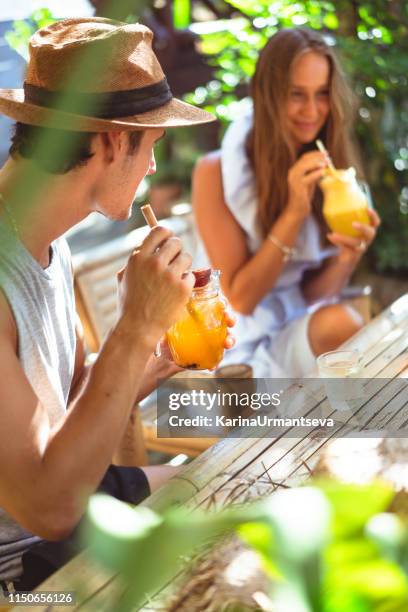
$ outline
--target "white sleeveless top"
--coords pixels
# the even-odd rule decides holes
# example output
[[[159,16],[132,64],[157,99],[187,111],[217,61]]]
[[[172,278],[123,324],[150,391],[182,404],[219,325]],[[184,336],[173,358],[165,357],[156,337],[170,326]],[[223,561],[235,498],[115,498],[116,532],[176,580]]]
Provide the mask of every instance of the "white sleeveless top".
[[[263,363],[274,338],[287,324],[308,313],[308,305],[303,296],[300,284],[305,271],[320,267],[324,259],[334,255],[338,250],[333,247],[322,247],[319,227],[314,217],[310,216],[305,220],[294,245],[297,252],[297,258],[286,263],[277,281],[272,289],[255,308],[251,315],[238,315],[237,326],[233,329],[237,339],[236,347],[226,352],[222,365],[241,362],[255,363],[258,354]],[[221,167],[225,201],[232,214],[245,233],[249,250],[253,254],[259,249],[263,239],[257,220],[257,200],[255,178],[245,151],[245,139],[252,125],[252,108],[241,118],[230,125],[223,140],[221,150]],[[262,375],[272,377],[292,374],[283,372],[278,364],[270,356],[268,369]]]
[[[0,289],[5,295],[11,308],[16,323],[18,336],[18,356],[28,380],[37,396],[48,412],[51,426],[55,425],[65,413],[74,370],[75,358],[75,305],[69,248],[64,238],[60,238],[52,244],[50,265],[44,270],[39,264],[15,237],[6,225],[0,223]],[[0,508],[0,580],[11,580],[21,575],[21,556],[26,550],[40,539],[19,526],[5,511]],[[5,435],[18,435],[18,432],[1,432]]]

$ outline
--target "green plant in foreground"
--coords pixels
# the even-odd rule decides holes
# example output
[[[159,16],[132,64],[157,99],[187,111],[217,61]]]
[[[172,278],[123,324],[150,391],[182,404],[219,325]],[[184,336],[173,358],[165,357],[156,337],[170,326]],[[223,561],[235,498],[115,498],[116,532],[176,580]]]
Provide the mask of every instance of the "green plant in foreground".
[[[376,483],[369,486],[354,486],[328,481],[313,486],[281,491],[250,505],[228,508],[216,513],[192,512],[182,508],[174,508],[160,515],[144,507],[133,508],[106,496],[94,495],[89,504],[86,540],[94,557],[112,572],[119,573],[126,585],[125,593],[116,604],[117,612],[125,612],[142,605],[146,598],[174,576],[181,567],[181,557],[192,554],[197,548],[233,530],[261,556],[265,570],[273,579],[270,597],[279,610],[291,612],[401,612],[408,609],[408,528],[397,516],[386,513],[394,492],[387,485]]]

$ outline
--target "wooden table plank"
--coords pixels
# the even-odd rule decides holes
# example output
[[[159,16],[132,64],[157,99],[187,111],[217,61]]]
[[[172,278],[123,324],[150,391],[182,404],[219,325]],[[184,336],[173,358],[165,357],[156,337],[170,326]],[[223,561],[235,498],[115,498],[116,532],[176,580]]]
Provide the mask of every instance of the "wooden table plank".
[[[395,386],[389,383],[383,387],[381,397],[377,394],[373,396],[373,401],[369,400],[361,410],[362,412],[361,418],[364,422],[363,427],[371,423],[373,431],[378,431],[384,420],[388,424],[392,419],[395,429],[407,421],[407,414],[400,410],[407,406],[408,401],[405,384],[397,393]],[[296,450],[298,457],[294,461],[292,456],[290,464],[286,457],[286,462],[274,462],[268,466],[268,458],[266,453],[263,459],[263,466],[267,469],[263,470],[246,470],[246,476],[255,479],[256,477],[265,479],[267,477],[274,483],[274,487],[278,487],[283,485],[288,486],[288,481],[299,467],[291,471],[287,471],[288,465],[301,465],[308,471],[312,468],[312,464],[316,462],[314,459],[327,443],[328,439],[319,442],[312,439],[304,439],[300,443]],[[386,404],[392,399],[393,403],[391,412]],[[408,370],[404,370],[404,377],[408,377]],[[383,416],[383,421],[379,420]],[[303,456],[303,461],[299,460]],[[278,467],[278,471],[273,468]],[[399,421],[395,420],[400,417]],[[345,424],[342,428],[346,428]]]
[[[404,352],[408,345],[408,333],[392,342],[392,346],[387,345],[387,355],[381,353],[380,357],[371,361],[362,374],[365,376],[367,372],[372,376],[380,372],[388,377],[396,376],[401,369],[407,365],[408,361],[408,355]],[[300,444],[301,452],[305,451],[304,444],[309,445],[309,441],[302,441],[301,437],[295,443],[285,440],[281,440],[277,448],[272,447],[273,442],[269,445],[263,440],[260,442],[256,441],[251,450],[257,457],[262,453],[263,463],[266,463],[268,457],[273,455],[275,463],[283,460],[287,453],[292,452],[295,446]],[[209,497],[213,497],[216,492],[232,478],[236,478],[245,469],[247,474],[251,473],[252,478],[256,476],[250,470],[247,460],[247,454],[238,457],[236,461],[231,465],[229,474],[223,475],[211,482],[209,491],[203,489],[195,496],[194,501],[199,503],[205,504],[205,496],[207,491]],[[377,391],[378,385],[385,386],[386,382],[379,380],[378,383],[373,383],[374,388],[373,392],[367,401],[371,401]],[[323,404],[318,404],[315,409],[315,414],[306,411],[309,417],[318,416],[319,411],[323,409]],[[330,409],[324,413],[328,416],[332,415],[333,411]],[[403,360],[398,360],[402,353],[404,356]],[[390,363],[389,358],[394,357],[394,361]],[[258,445],[260,453],[255,453]],[[324,403],[328,406],[327,399]]]

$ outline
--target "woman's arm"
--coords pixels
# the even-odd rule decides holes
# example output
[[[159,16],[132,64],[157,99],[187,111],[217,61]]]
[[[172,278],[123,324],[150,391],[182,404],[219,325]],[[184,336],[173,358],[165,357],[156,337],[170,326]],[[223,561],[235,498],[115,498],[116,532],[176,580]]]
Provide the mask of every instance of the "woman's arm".
[[[197,225],[213,267],[222,270],[221,283],[224,294],[235,310],[244,314],[250,314],[259,302],[274,285],[283,267],[283,254],[271,241],[265,240],[255,255],[251,256],[247,244],[245,234],[225,203],[222,182],[220,157],[218,153],[206,155],[196,166],[193,177],[193,189],[192,198]],[[301,224],[294,217],[278,221],[276,235],[284,244],[290,245],[290,239],[293,233],[293,242],[296,237]]]
[[[329,298],[339,294],[347,284],[357,264],[357,259],[355,262],[351,261],[343,261],[336,256],[328,259],[324,263],[320,269],[306,273],[302,285],[303,294],[307,302],[311,304],[320,300]]]
[[[359,238],[354,238],[333,233],[328,235],[329,240],[340,249],[338,255],[327,260],[323,267],[316,271],[306,276],[303,285],[303,293],[306,300],[310,303],[337,295],[346,285],[365,251],[375,238],[378,226],[380,225],[380,219],[376,211],[369,209],[371,225],[367,225],[358,223],[353,224],[360,233]]]
[[[244,232],[233,216],[225,202],[222,182],[220,154],[216,152],[206,156],[197,164],[193,177],[193,193],[192,197],[197,225],[213,267],[222,270],[221,281],[223,292],[235,310],[244,314],[250,314],[267,293],[272,289],[281,273],[284,265],[283,254],[280,248],[270,240],[266,238],[253,256],[249,252]],[[310,213],[307,207],[299,206],[295,197],[271,228],[271,232],[278,241],[289,247],[293,246],[306,216]],[[307,159],[297,163],[303,172],[308,174],[310,182],[317,180],[317,176],[321,174],[321,169],[310,172],[310,166],[316,166],[315,155],[312,159],[309,153]]]

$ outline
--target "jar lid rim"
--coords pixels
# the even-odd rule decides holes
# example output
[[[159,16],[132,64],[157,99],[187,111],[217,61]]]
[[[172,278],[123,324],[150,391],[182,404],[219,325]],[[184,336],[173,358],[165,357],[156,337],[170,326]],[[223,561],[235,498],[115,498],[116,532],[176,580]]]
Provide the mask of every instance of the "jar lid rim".
[[[211,268],[203,268],[195,270],[192,271],[195,277],[195,281],[194,288],[198,288],[203,287],[208,284],[210,280],[212,271]]]

